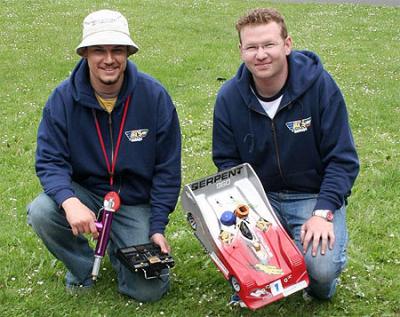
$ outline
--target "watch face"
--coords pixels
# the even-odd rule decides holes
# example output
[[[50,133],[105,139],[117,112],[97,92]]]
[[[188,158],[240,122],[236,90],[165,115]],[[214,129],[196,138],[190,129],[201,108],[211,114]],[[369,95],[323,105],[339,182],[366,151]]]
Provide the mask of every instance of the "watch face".
[[[333,213],[329,211],[326,215],[326,219],[329,221],[333,221],[334,215],[333,217]]]

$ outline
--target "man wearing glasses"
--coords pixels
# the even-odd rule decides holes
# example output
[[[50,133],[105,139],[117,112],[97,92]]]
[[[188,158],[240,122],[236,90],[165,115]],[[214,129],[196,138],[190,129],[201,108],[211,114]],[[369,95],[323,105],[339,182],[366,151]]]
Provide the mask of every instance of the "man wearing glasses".
[[[260,178],[272,206],[286,229],[304,253],[311,284],[304,294],[306,298],[330,299],[336,291],[337,278],[346,264],[346,247],[348,238],[346,226],[346,202],[359,170],[358,159],[348,120],[345,102],[339,88],[328,72],[324,69],[318,56],[312,52],[292,50],[292,42],[281,14],[274,9],[256,9],[239,19],[236,26],[239,36],[240,55],[243,62],[235,76],[223,85],[217,97],[214,113],[213,140],[213,161],[220,171],[245,162],[250,163]]]

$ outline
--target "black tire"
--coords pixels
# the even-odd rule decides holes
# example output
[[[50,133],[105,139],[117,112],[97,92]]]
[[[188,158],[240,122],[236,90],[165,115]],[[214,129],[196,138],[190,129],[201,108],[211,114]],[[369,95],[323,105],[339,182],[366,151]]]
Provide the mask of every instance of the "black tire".
[[[236,278],[237,277],[231,276],[230,279],[230,283],[234,291],[238,293],[241,289],[241,285],[240,284]]]
[[[192,229],[195,230],[197,229],[197,225],[195,220],[192,214],[190,213],[188,213],[187,216],[187,220],[189,223]]]

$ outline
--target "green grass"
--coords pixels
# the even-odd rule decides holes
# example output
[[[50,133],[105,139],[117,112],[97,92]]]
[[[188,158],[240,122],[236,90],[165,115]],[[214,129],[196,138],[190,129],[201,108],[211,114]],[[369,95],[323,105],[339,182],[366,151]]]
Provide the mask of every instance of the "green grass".
[[[399,8],[353,5],[285,4],[262,1],[166,1],[43,1],[3,0],[0,5],[0,50],[1,54],[0,109],[1,120],[0,145],[1,164],[0,173],[0,316],[266,316],[400,316],[400,189],[400,150],[399,137],[400,107],[400,57]],[[326,67],[335,77],[345,96],[361,163],[361,171],[353,190],[348,211],[348,226],[350,231],[349,262],[333,301],[306,303],[296,294],[257,311],[233,310],[226,305],[231,292],[230,287],[205,254],[184,220],[180,204],[172,217],[167,233],[177,265],[172,272],[172,289],[161,302],[142,305],[117,293],[115,275],[107,258],[103,264],[104,271],[94,291],[84,296],[68,296],[64,290],[64,266],[52,257],[26,224],[25,206],[40,192],[40,186],[34,171],[34,156],[37,128],[43,106],[49,94],[61,80],[65,79],[79,58],[73,51],[80,40],[82,19],[93,9],[110,8],[121,10],[128,18],[133,38],[142,50],[131,58],[141,69],[159,79],[168,89],[176,104],[183,130],[183,179],[185,183],[215,172],[210,153],[211,141],[212,111],[216,93],[221,85],[217,78],[231,78],[240,64],[234,22],[247,9],[262,6],[275,6],[285,15],[296,48],[314,50],[320,55]]]

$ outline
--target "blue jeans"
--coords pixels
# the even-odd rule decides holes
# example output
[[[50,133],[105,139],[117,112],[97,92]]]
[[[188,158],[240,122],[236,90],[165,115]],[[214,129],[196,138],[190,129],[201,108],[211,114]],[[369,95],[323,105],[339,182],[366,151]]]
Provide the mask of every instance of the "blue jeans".
[[[68,270],[66,277],[67,287],[78,285],[89,287],[92,285],[91,274],[94,258],[94,251],[89,245],[84,235],[74,236],[63,211],[50,197],[42,192],[28,207],[28,222],[37,234],[41,238],[48,249],[55,257],[64,263]],[[111,263],[118,276],[118,287],[120,292],[142,302],[159,300],[169,289],[169,277],[163,277],[146,280],[142,272],[134,273],[124,266],[116,257],[116,253],[119,248],[148,243],[149,226],[151,213],[149,205],[139,205],[133,206],[121,205],[120,209],[114,214],[108,248]],[[97,214],[103,203],[103,198],[92,193],[78,184],[73,183],[76,196],[90,209]]]
[[[334,295],[336,290],[337,278],[343,270],[347,262],[346,249],[348,238],[348,234],[346,226],[346,213],[345,206],[343,206],[334,212],[334,216],[333,225],[334,225],[335,241],[334,247],[331,251],[328,247],[325,255],[321,255],[319,248],[317,255],[313,257],[311,253],[310,245],[305,255],[305,259],[308,273],[310,278],[310,283],[307,292],[314,297],[322,299],[329,299]],[[292,238],[294,239],[297,246],[302,252],[303,248],[300,239],[300,233],[301,227],[312,215],[317,200],[318,194],[313,194],[293,192],[271,192],[267,193],[268,198],[274,210],[282,224]]]

